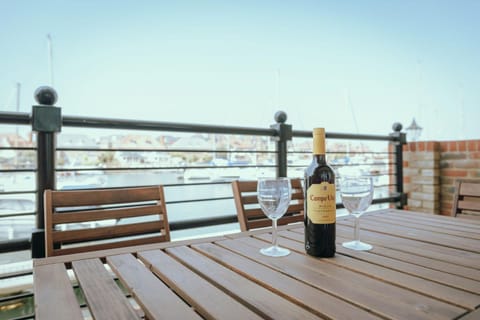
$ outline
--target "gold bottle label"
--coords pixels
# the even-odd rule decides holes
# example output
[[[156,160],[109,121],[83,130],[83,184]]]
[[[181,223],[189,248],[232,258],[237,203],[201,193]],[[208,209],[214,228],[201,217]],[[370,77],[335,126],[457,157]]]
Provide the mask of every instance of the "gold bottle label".
[[[323,182],[319,184],[313,184],[308,188],[307,193],[307,216],[313,223],[318,224],[328,224],[336,222],[336,192],[335,185],[327,182]]]

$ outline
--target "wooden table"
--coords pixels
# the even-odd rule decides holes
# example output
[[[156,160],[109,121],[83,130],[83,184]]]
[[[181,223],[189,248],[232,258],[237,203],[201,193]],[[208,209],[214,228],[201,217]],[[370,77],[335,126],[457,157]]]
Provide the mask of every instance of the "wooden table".
[[[271,240],[270,228],[214,238],[156,244],[34,260],[34,292],[36,319],[83,319],[93,315],[95,319],[237,319],[322,319],[480,319],[480,222],[469,221],[448,217],[388,209],[376,211],[361,217],[361,238],[374,246],[370,252],[357,252],[343,248],[341,242],[351,239],[353,232],[353,218],[339,218],[337,222],[337,255],[327,260],[305,256],[303,244],[303,225],[290,225],[281,227],[279,244],[293,250],[289,256],[281,258],[263,257],[258,251]],[[76,297],[72,283],[81,287],[86,303]]]

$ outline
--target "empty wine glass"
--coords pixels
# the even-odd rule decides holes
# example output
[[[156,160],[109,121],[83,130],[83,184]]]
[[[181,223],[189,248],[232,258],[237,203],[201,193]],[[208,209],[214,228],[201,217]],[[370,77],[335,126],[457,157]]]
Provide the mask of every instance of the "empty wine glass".
[[[372,249],[371,245],[360,241],[359,232],[359,221],[360,217],[367,209],[370,205],[373,197],[373,181],[371,177],[358,175],[359,176],[346,176],[340,178],[340,191],[342,202],[349,213],[355,217],[354,237],[354,241],[344,242],[342,245],[347,248],[355,250],[364,251]]]
[[[277,244],[277,220],[283,216],[288,208],[291,198],[291,186],[289,178],[261,178],[258,180],[257,193],[258,200],[262,210],[267,217],[272,220],[273,227],[272,242],[272,246],[266,248],[262,248],[260,252],[265,255],[274,257],[287,256],[290,252],[288,249],[279,247]]]

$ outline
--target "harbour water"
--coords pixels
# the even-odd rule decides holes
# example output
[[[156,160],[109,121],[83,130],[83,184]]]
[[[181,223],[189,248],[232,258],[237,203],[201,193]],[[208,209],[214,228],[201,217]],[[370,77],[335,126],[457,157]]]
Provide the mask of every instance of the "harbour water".
[[[160,171],[90,171],[73,174],[70,172],[57,174],[57,189],[105,188],[163,184],[165,188],[169,221],[174,222],[196,219],[235,215],[236,213],[230,181],[234,179],[254,179],[259,176],[266,174],[264,169],[260,171],[252,171],[252,168],[243,168],[234,175],[230,172],[224,172],[220,174],[200,175],[196,176],[190,175],[186,178],[184,170]],[[22,190],[27,192],[16,194],[5,194],[0,197],[0,241],[18,238],[29,238],[31,233],[35,228],[35,217],[31,215],[1,218],[2,215],[11,214],[15,212],[33,212],[35,208],[35,194],[27,191],[35,189],[35,179],[33,175],[24,174],[15,177],[15,182],[11,181],[3,182],[3,191]],[[238,223],[232,224],[176,231],[172,231],[172,240],[239,231]],[[376,189],[376,198],[386,194],[389,190]],[[295,172],[297,177],[301,175],[301,171]],[[341,202],[338,196],[337,202]]]
[[[183,172],[175,171],[166,171],[152,172],[147,171],[143,172],[91,172],[83,174],[57,175],[57,189],[107,188],[161,184],[165,186],[165,192],[169,221],[174,222],[195,219],[236,214],[232,196],[232,191],[229,181],[206,184],[210,179],[200,179],[193,181],[184,181]],[[35,210],[35,194],[30,192],[16,194],[4,195],[0,198],[0,241],[18,238],[29,238],[32,231],[35,227],[35,217],[31,215],[1,218],[1,216],[17,212],[31,212]],[[222,233],[239,231],[238,224],[226,225],[178,231],[172,232],[172,239],[177,239]],[[12,185],[10,182],[4,183],[4,191],[17,190],[35,190],[35,179],[27,179],[23,177],[17,176],[16,183]]]

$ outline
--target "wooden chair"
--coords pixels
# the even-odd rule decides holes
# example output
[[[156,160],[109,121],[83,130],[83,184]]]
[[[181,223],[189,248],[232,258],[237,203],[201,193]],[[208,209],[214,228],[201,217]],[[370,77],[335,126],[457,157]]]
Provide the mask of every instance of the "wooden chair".
[[[141,187],[106,189],[73,190],[63,191],[46,190],[44,194],[45,200],[45,226],[46,256],[51,256],[127,246],[150,243],[154,243],[171,240],[164,196],[163,186],[151,186],[149,187]]]
[[[480,219],[480,180],[476,180],[458,179],[455,184],[454,201],[452,211],[452,216],[467,218]]]
[[[240,225],[241,231],[271,226],[272,222],[262,211],[258,202],[257,195],[257,181],[242,181],[236,180],[231,183],[237,212],[238,220]],[[292,200],[288,209],[284,216],[277,221],[278,225],[283,225],[296,222],[304,222],[304,217],[303,213],[304,207],[304,198],[301,179],[291,179],[292,191]]]

